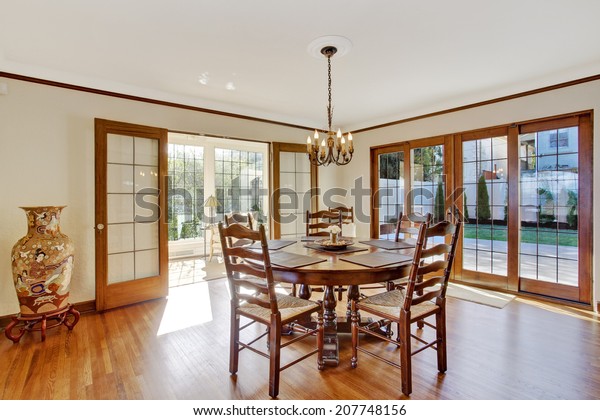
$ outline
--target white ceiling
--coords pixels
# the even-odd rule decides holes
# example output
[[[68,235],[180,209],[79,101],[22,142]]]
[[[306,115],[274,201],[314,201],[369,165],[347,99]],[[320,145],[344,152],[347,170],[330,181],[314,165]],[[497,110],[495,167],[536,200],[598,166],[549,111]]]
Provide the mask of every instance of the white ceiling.
[[[99,1],[63,0],[0,0],[0,71],[24,75],[312,127],[326,128],[327,76],[326,59],[313,57],[306,51],[312,40],[325,35],[341,35],[353,43],[348,55],[333,58],[333,125],[348,130],[356,129],[600,74],[600,0],[391,0],[379,1],[357,0],[105,0]],[[207,85],[199,83],[200,76],[207,75]],[[231,82],[236,90],[225,88]]]

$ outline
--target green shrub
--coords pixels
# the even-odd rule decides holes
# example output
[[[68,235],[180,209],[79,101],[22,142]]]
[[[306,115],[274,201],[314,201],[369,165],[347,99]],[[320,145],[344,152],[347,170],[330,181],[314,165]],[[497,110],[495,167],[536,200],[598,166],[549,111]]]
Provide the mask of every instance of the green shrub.
[[[477,219],[479,222],[488,221],[491,219],[490,204],[490,200],[488,191],[487,186],[483,173],[479,178],[477,188]]]

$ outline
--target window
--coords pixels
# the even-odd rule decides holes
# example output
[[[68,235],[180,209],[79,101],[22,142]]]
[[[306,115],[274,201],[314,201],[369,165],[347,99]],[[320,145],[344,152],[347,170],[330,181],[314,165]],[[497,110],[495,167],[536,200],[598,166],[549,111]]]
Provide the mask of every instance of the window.
[[[215,175],[216,197],[220,204],[217,210],[218,219],[223,220],[224,214],[232,212],[253,212],[258,222],[262,224],[266,222],[263,200],[265,194],[263,177],[264,173],[263,162],[263,153],[242,150],[215,148]]]
[[[240,212],[252,212],[255,220],[268,225],[269,220],[268,167],[263,163],[267,161],[269,145],[264,143],[227,139],[177,133],[169,133],[168,162],[168,213],[170,252],[172,256],[196,255],[207,252],[204,242],[205,234],[210,235],[209,225],[224,220],[224,214],[235,211]],[[209,196],[215,196],[219,204],[217,208],[203,207]]]
[[[204,201],[204,148],[201,146],[170,143],[168,147],[168,221],[169,225],[168,230],[169,241],[174,241],[180,239],[197,238],[201,237],[201,223],[204,219],[203,205]]]

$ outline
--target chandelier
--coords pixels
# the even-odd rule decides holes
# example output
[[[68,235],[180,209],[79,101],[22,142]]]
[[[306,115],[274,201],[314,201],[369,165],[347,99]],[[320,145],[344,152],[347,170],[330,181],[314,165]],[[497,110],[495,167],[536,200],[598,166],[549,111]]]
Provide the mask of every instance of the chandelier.
[[[351,161],[354,150],[352,139],[352,134],[348,132],[348,143],[346,139],[339,128],[336,134],[332,129],[332,100],[331,57],[337,52],[337,48],[333,46],[326,46],[321,49],[321,53],[327,58],[328,66],[328,104],[327,108],[328,126],[327,137],[319,142],[319,133],[316,128],[312,139],[310,134],[307,139],[307,150],[310,162],[316,166],[326,166],[333,162],[337,165],[346,165]]]

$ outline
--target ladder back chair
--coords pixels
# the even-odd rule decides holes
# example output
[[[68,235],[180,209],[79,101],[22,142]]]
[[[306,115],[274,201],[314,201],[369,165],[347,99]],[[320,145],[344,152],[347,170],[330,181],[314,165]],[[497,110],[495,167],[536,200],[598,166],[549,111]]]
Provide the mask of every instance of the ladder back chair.
[[[414,213],[405,214],[400,211],[398,218],[395,231],[394,241],[397,242],[401,240],[414,239],[418,235],[419,227],[422,223],[431,224],[432,220],[432,215],[428,212],[424,214]],[[403,235],[402,239],[399,235]]]
[[[240,224],[250,229],[254,229],[255,223],[254,219],[251,212],[246,213],[236,212],[232,212],[224,215],[225,226],[229,227],[233,224]],[[239,239],[233,242],[233,246],[241,246],[248,245],[253,243],[253,241],[246,239]]]
[[[416,237],[419,231],[419,227],[423,224],[430,226],[432,219],[432,215],[428,212],[424,214],[416,213],[405,214],[401,211],[398,216],[398,220],[396,226],[394,240],[395,242],[404,241],[411,243],[416,242]],[[402,288],[407,282],[406,278],[388,281],[386,285],[387,290],[392,290],[395,288]],[[425,242],[423,247],[427,247],[427,242]]]
[[[336,225],[341,229],[342,221],[341,213],[337,211],[322,210],[315,212],[306,211],[306,236],[329,236],[329,232],[324,230],[331,226]]]
[[[429,347],[437,351],[437,365],[439,372],[444,373],[447,369],[446,318],[446,291],[455,255],[457,241],[461,227],[461,221],[454,224],[449,221],[443,221],[430,227],[425,224],[420,225],[408,283],[406,289],[396,289],[352,302],[351,308],[352,332],[352,351],[351,366],[356,369],[358,362],[358,351],[401,369],[401,390],[407,397],[412,391],[412,371],[411,360],[412,356]],[[379,334],[368,327],[359,325],[359,310],[361,315],[369,314],[398,324],[398,338],[394,340],[387,336]],[[360,345],[359,332],[371,335],[399,347],[399,363],[383,356],[381,353]],[[435,331],[435,338],[427,343],[424,335],[416,336],[411,331],[411,325],[420,321]],[[450,243],[439,243],[429,248],[424,248],[425,240],[436,236],[451,236]],[[412,338],[424,345],[412,352]],[[419,277],[424,279],[420,282],[416,282]],[[430,263],[430,257],[434,257]]]
[[[329,207],[328,211],[332,212],[336,212],[336,211],[341,213],[342,224],[347,224],[354,223],[354,213],[353,206],[351,207],[339,206],[333,208]]]
[[[289,367],[317,353],[317,368],[323,370],[323,309],[321,303],[276,293],[273,277],[264,225],[260,225],[258,231],[254,231],[238,223],[225,227],[219,222],[219,230],[231,296],[230,345],[230,357],[229,370],[232,375],[237,373],[239,361],[239,352],[245,348],[269,359],[269,395],[274,399],[279,393],[280,372]],[[316,347],[281,367],[281,349],[299,341],[316,335]],[[231,241],[245,239],[261,243],[261,250],[254,250],[247,247],[231,247]],[[267,328],[266,332],[248,330],[243,334],[255,336],[253,339],[241,341],[240,332],[255,323],[264,324]],[[294,322],[309,319],[311,313],[317,313],[317,323],[315,328],[306,328]],[[283,324],[301,334],[282,342],[281,334]],[[260,349],[257,342],[266,335],[268,349]],[[241,317],[249,320],[242,326]]]

